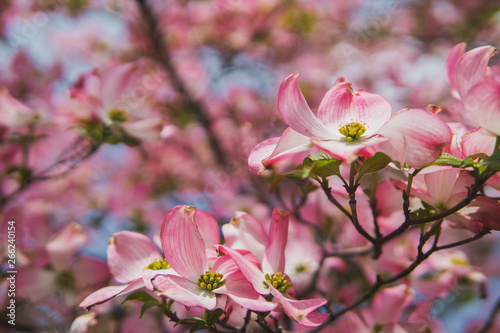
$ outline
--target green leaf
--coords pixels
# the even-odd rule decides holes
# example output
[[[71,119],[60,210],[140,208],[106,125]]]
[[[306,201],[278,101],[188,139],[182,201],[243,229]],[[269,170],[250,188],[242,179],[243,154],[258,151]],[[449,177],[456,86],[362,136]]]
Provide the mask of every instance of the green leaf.
[[[500,171],[500,151],[497,151],[483,161],[483,163],[486,167],[485,170],[489,172],[496,172]]]
[[[302,180],[303,171],[301,169],[297,169],[287,173],[283,176],[285,176],[292,179],[297,179]]]
[[[140,318],[142,318],[145,312],[151,308],[156,306],[162,308],[164,309],[162,310],[167,310],[166,306],[162,304],[155,300],[156,301],[148,301],[144,302],[143,307],[142,305],[141,311]]]
[[[332,158],[326,154],[322,152],[319,152],[319,153],[313,156],[306,157],[313,161],[322,160],[332,160]]]
[[[442,153],[440,157],[433,162],[427,165],[427,166],[436,165],[449,165],[455,167],[461,167],[463,160],[448,153]]]
[[[191,327],[190,331],[188,332],[193,333],[201,330],[208,329],[212,326],[207,325],[207,323],[203,320],[197,320]]]
[[[318,176],[324,178],[334,175],[341,177],[340,168],[340,163],[339,161],[334,159],[329,159],[331,160],[325,160],[317,161],[314,169],[314,173]]]
[[[122,303],[122,304],[126,302],[127,301],[133,300],[136,301],[140,301],[144,303],[149,302],[159,303],[159,301],[155,298],[149,294],[145,291],[143,290],[139,290],[141,291],[137,291],[127,296],[127,297]]]
[[[205,314],[205,320],[207,324],[207,325],[211,326],[215,325],[220,317],[225,313],[223,309],[218,308],[211,311],[206,311]]]
[[[390,157],[385,154],[381,152],[377,152],[375,155],[369,158],[363,162],[359,168],[359,172],[358,179],[359,180],[364,174],[377,172],[383,169],[392,161]]]

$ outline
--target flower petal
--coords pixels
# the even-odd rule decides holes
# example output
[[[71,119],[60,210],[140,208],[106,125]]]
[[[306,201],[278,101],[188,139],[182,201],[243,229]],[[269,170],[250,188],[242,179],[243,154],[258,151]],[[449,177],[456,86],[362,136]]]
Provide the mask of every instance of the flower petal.
[[[488,155],[492,154],[494,150],[496,141],[496,136],[492,135],[492,133],[482,128],[478,128],[478,129],[470,133],[466,134],[462,137],[462,141],[461,146],[463,153],[466,157],[469,156],[481,153]]]
[[[475,85],[485,80],[489,59],[496,53],[496,49],[491,46],[483,46],[471,50],[466,53],[457,61],[456,68],[456,78],[457,90],[462,99],[466,96],[470,89],[474,87]]]
[[[195,210],[195,217],[194,217],[198,231],[202,237],[204,241],[206,250],[207,249],[213,250],[213,245],[216,245],[220,243],[220,238],[219,225],[217,221],[214,216],[209,213],[199,209]]]
[[[213,265],[212,270],[225,276],[241,270],[236,264],[232,257],[228,255],[224,255],[218,257]],[[253,253],[246,250],[236,250],[239,254],[256,267],[260,267],[260,262]]]
[[[328,141],[312,140],[312,143],[321,150],[326,153],[333,157],[341,160],[350,163],[357,158],[358,153],[363,149],[374,145],[380,143],[387,141],[388,139],[382,136],[376,135],[371,137],[363,139],[363,138],[352,141],[351,142],[345,141],[332,140]]]
[[[50,261],[56,270],[60,270],[68,266],[71,261],[78,250],[88,241],[88,236],[77,222],[68,224],[64,227],[47,243],[45,247],[49,255]]]
[[[327,92],[320,105],[318,111],[318,118],[330,128],[336,134],[335,138],[339,138],[343,137],[338,130],[344,124],[355,122],[363,124],[366,128],[365,137],[368,137],[376,133],[378,129],[390,119],[392,113],[390,104],[386,99],[381,96],[361,91],[355,92],[349,82],[341,82],[336,85]]]
[[[116,281],[123,283],[128,283],[141,277],[143,269],[149,265],[154,260],[162,257],[150,239],[146,236],[136,232],[127,231],[123,231],[114,234],[110,240],[107,251],[109,268]]]
[[[196,222],[196,209],[191,206],[175,206],[168,214],[162,223],[160,234],[165,257],[172,268],[175,271],[181,276],[196,282],[200,275],[204,273],[208,268],[207,259],[205,249],[205,243],[198,230]]]
[[[446,63],[446,77],[452,89],[452,96],[459,98],[457,87],[456,66],[459,59],[464,55],[466,47],[466,43],[461,43],[454,46],[450,51],[447,58]]]
[[[436,201],[438,205],[443,205],[453,194],[454,185],[460,173],[460,170],[452,168],[452,169],[439,170],[437,171],[428,173],[424,175],[426,185],[428,194]]]
[[[272,220],[269,231],[269,238],[262,264],[263,271],[272,274],[279,272],[284,274],[285,264],[285,252],[288,236],[288,226],[290,213],[287,211],[280,211],[276,209],[273,209],[272,216]]]
[[[177,275],[177,274],[173,269],[169,268],[167,269],[155,270],[149,269],[145,269],[142,274],[142,278],[145,286],[148,289],[153,290],[154,288],[151,281],[160,275]]]
[[[464,103],[467,110],[477,121],[480,126],[497,136],[500,136],[500,83],[494,82],[482,83],[477,85],[472,89],[469,92],[465,98]]]
[[[307,150],[311,148],[311,139],[293,130],[292,128],[288,127],[283,133],[279,139],[277,143],[275,148],[270,155],[262,160],[262,162],[266,167],[279,161],[280,161],[289,155]]]
[[[44,269],[34,266],[25,266],[19,270],[16,281],[17,293],[18,296],[32,300],[34,302],[38,302],[57,292],[58,288],[56,284],[56,272],[52,270]]]
[[[327,139],[332,137],[332,132],[316,117],[307,104],[304,97],[301,92],[297,82],[298,73],[289,76],[280,84],[278,99],[278,108],[281,115],[285,122],[289,126],[299,133],[306,136],[317,139]]]
[[[252,150],[249,155],[248,162],[249,167],[252,172],[258,175],[265,170],[266,166],[263,162],[263,160],[271,155],[276,148],[277,143],[280,139],[279,137],[275,137],[264,141],[255,146]]]
[[[451,141],[452,135],[451,131],[447,124],[430,112],[418,109],[401,110],[386,124],[379,131],[378,133],[391,140],[379,144],[381,149],[394,160],[406,163],[415,168],[419,168],[437,159],[441,153],[441,148],[449,145]]]
[[[76,262],[72,265],[72,269],[76,278],[76,281],[78,288],[84,288],[90,285],[100,284],[104,282],[110,278],[110,272],[107,263],[103,260],[99,258],[93,256],[83,255],[78,258]],[[90,271],[93,274],[89,274]]]
[[[374,298],[372,305],[369,312],[372,317],[372,324],[379,323],[384,324],[397,322],[400,318],[403,311],[407,306],[411,304],[415,297],[415,293],[411,288],[404,284],[393,287],[385,288],[378,293]]]
[[[92,307],[96,305],[101,304],[117,296],[132,292],[139,289],[144,287],[143,279],[137,279],[129,284],[120,286],[110,286],[100,289],[86,297],[80,304],[79,306],[88,310]]]
[[[272,286],[269,287],[272,293],[278,300],[282,306],[286,315],[299,324],[306,326],[313,327],[321,325],[330,315],[326,313],[322,314],[315,311],[318,308],[326,304],[327,303],[326,299],[321,299],[317,298],[306,300],[295,300],[287,298]]]
[[[263,298],[260,294],[256,292],[252,286],[241,272],[237,272],[224,277],[226,281],[225,285],[220,288],[214,290],[215,293],[224,294],[231,298],[236,303],[246,308],[254,311],[265,312],[274,310],[278,304],[269,302]]]
[[[70,333],[85,333],[89,332],[91,327],[97,324],[97,320],[94,312],[92,312],[85,314],[81,315],[76,318],[75,319],[71,325],[69,332]]]
[[[248,281],[250,282],[255,290],[262,295],[266,295],[269,294],[269,290],[264,287],[263,283],[265,280],[265,274],[256,266],[242,255],[236,251],[226,246],[222,245],[218,246],[218,250],[231,256],[231,257],[239,268]]]
[[[263,259],[265,248],[268,242],[268,237],[261,223],[248,214],[239,211],[234,218],[228,223],[222,226],[222,231],[226,244],[227,245],[234,249],[244,249],[252,252],[257,257]]]
[[[161,295],[179,302],[186,306],[198,306],[210,310],[214,309],[217,303],[216,296],[213,292],[208,291],[201,288],[191,281],[182,277],[174,276],[167,276],[159,275],[152,281],[157,295]]]

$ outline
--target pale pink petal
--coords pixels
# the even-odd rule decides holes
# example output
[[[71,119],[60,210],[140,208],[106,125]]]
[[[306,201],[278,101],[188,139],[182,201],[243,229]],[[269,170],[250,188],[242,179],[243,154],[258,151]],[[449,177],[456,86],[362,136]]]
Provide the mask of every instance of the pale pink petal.
[[[160,118],[147,118],[139,120],[136,121],[126,122],[121,125],[127,133],[135,138],[152,142],[160,142],[160,134],[163,128],[163,120]]]
[[[101,93],[103,103],[106,108],[118,107],[127,102],[126,98],[133,98],[133,96],[127,96],[131,90],[138,82],[140,75],[137,64],[131,63],[125,63],[112,67],[102,74]]]
[[[152,281],[157,295],[161,295],[178,302],[186,306],[198,306],[210,310],[215,309],[217,301],[214,293],[203,289],[191,281],[182,277],[174,276],[167,276],[159,275]]]
[[[457,194],[460,193],[468,193],[468,188],[470,188],[474,182],[474,177],[467,172],[463,171],[462,171],[458,177],[454,185],[453,189],[452,196]]]
[[[90,328],[98,323],[97,322],[94,311],[86,314],[79,316],[75,319],[71,325],[69,333],[85,333],[89,332]]]
[[[487,227],[494,230],[500,230],[500,203],[497,201],[488,197],[480,196],[473,200],[471,204],[464,209],[459,212],[466,212],[468,217],[471,222],[478,222],[483,224]]]
[[[374,299],[371,307],[369,311],[372,318],[372,324],[379,323],[385,324],[386,323],[394,323],[398,321],[406,307],[412,303],[415,297],[415,292],[406,285],[402,284],[394,287],[386,288],[377,293]]]
[[[488,155],[492,154],[494,150],[496,141],[496,136],[492,135],[492,133],[482,128],[478,128],[478,129],[470,133],[468,133],[462,137],[462,145],[461,145],[464,156],[469,156],[481,153]]]
[[[464,101],[466,109],[477,121],[480,126],[497,136],[500,136],[500,83],[494,82],[482,83],[475,86],[465,97]]]
[[[496,53],[496,49],[491,46],[483,46],[471,50],[464,54],[456,63],[456,78],[457,90],[462,99],[465,97],[471,88],[485,80],[489,59]]]
[[[324,141],[316,140],[312,140],[312,143],[322,151],[328,154],[333,157],[350,163],[357,158],[358,153],[363,149],[389,140],[383,136],[375,135],[368,138],[361,138],[350,142],[345,140],[338,141],[336,140]]]
[[[454,46],[450,51],[447,58],[446,63],[446,77],[452,89],[452,93],[455,97],[459,98],[457,88],[456,65],[459,59],[464,55],[466,47],[466,43],[461,43]]]
[[[265,312],[274,310],[276,308],[277,304],[265,300],[260,294],[256,292],[252,286],[241,272],[237,272],[226,276],[225,275],[226,283],[222,287],[214,290],[215,293],[220,294],[224,294],[231,298],[236,303],[246,308],[254,311]]]
[[[269,238],[262,264],[263,271],[270,274],[278,273],[276,272],[284,273],[285,265],[285,250],[288,238],[288,229],[290,212],[286,211],[278,210],[275,208],[272,213],[272,220],[269,231]]]
[[[110,278],[110,272],[107,264],[104,260],[97,258],[84,255],[79,258],[72,266],[73,272],[76,278],[77,285],[82,288],[86,286],[92,285],[104,282]],[[89,274],[90,271],[93,274]]]
[[[333,137],[336,135],[325,126],[313,113],[307,104],[304,97],[301,92],[297,82],[297,78],[298,74],[292,74],[285,79],[280,86],[278,98],[278,108],[281,115],[287,125],[294,129],[297,132],[308,137],[319,139],[328,139]]]
[[[174,270],[170,268],[168,269],[157,270],[145,269],[142,273],[142,277],[145,287],[151,290],[155,289],[154,288],[151,281],[159,275],[178,275]]]
[[[263,164],[263,160],[270,156],[273,153],[280,138],[276,137],[264,141],[255,146],[252,150],[249,155],[248,162],[249,167],[252,172],[258,175],[267,167]]]
[[[257,257],[263,259],[265,248],[268,242],[268,237],[261,223],[248,214],[239,211],[234,218],[228,223],[222,226],[222,231],[226,244],[227,245],[234,249],[244,249],[252,252]]]
[[[56,293],[58,289],[55,283],[56,276],[56,272],[53,271],[31,266],[27,266],[19,270],[16,276],[16,295],[32,300],[34,302],[38,302]]]
[[[198,230],[195,220],[196,209],[191,206],[175,206],[168,214],[162,223],[160,234],[162,245],[167,261],[176,272],[181,276],[193,281],[197,281],[200,275],[204,273],[208,268],[208,264],[205,249],[205,243]]]
[[[399,111],[389,122],[380,129],[379,133],[390,140],[380,144],[380,149],[394,160],[401,162],[405,162],[416,169],[434,161],[440,156],[442,148],[449,145],[451,141],[452,135],[451,131],[447,124],[430,112],[423,110],[415,109]]]
[[[411,195],[416,197],[420,199],[422,201],[432,206],[433,207],[437,207],[439,206],[439,202],[438,202],[427,193],[426,191],[419,188],[412,188],[411,193]],[[397,180],[391,180],[394,185],[401,190],[406,190],[406,188],[407,184],[405,182]]]
[[[120,286],[109,286],[98,290],[85,298],[79,305],[81,307],[87,309],[87,310],[96,305],[101,304],[117,296],[126,294],[145,287],[142,279],[137,279],[129,284]]]
[[[128,283],[141,277],[143,269],[147,267],[151,262],[162,257],[154,245],[148,237],[137,232],[125,231],[121,231],[113,235],[109,242],[107,253],[108,257],[108,264],[111,272],[116,281],[123,283]]]
[[[230,255],[224,255],[218,257],[213,265],[212,270],[225,276],[236,272],[240,270]],[[246,250],[235,250],[249,262],[256,267],[260,267],[260,262],[253,253]]]
[[[70,223],[64,227],[47,243],[45,247],[49,255],[51,263],[56,270],[60,270],[68,266],[68,265],[78,250],[88,241],[88,237],[81,227],[78,223]]]
[[[441,205],[445,203],[453,194],[454,185],[461,171],[452,167],[451,169],[441,170],[425,174],[424,177],[427,188],[428,194]]]
[[[0,126],[13,127],[18,127],[23,126],[27,124],[32,121],[35,114],[31,109],[22,103],[11,96],[9,92],[6,88],[0,87]]]
[[[307,300],[295,300],[287,298],[274,288],[275,287],[270,286],[270,290],[280,303],[281,304],[286,315],[296,322],[304,326],[314,327],[322,324],[330,315],[326,313],[322,314],[314,310],[326,304],[327,303],[326,299],[320,299],[316,298]]]
[[[205,249],[213,249],[213,245],[216,245],[220,243],[219,225],[217,221],[211,214],[201,210],[197,209],[194,217],[199,233],[201,234],[205,244]]]
[[[259,293],[263,295],[269,294],[269,289],[265,288],[263,284],[265,280],[265,274],[257,267],[250,261],[242,255],[236,251],[228,247],[222,245],[217,247],[221,253],[227,253],[232,258],[243,274],[252,285],[255,290]]]
[[[363,135],[368,137],[376,133],[378,129],[390,119],[392,113],[390,103],[384,98],[378,95],[369,93],[362,91],[355,92],[349,82],[341,82],[336,85],[327,92],[320,105],[318,111],[318,118],[330,128],[330,130],[337,135],[331,139],[339,139],[344,136],[338,131],[342,125],[357,122],[362,124],[366,127],[366,131]]]
[[[312,147],[310,138],[299,133],[288,127],[283,133],[278,142],[274,150],[268,157],[264,158],[262,162],[266,167],[270,165],[278,162],[282,160],[292,154],[308,150]]]

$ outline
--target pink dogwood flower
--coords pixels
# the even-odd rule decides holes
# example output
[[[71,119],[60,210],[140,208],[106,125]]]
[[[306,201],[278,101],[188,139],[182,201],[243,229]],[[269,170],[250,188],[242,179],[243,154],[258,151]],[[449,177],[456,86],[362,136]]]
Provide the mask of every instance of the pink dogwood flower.
[[[492,68],[488,67],[488,63],[491,57],[497,52],[495,48],[491,46],[486,46],[475,48],[465,53],[466,43],[459,43],[451,49],[447,59],[446,68],[446,76],[451,86],[453,95],[458,98],[464,99],[469,92],[473,88],[478,84],[488,81],[500,81],[500,77],[498,77],[497,70]]]
[[[252,285],[256,291],[263,295],[273,295],[281,305],[285,314],[293,320],[301,325],[314,327],[319,325],[325,321],[329,315],[317,312],[316,309],[326,304],[327,300],[317,298],[306,300],[297,300],[293,298],[294,294],[293,286],[288,277],[284,274],[285,266],[285,250],[287,242],[288,234],[289,212],[274,209],[267,242],[261,262],[262,269],[254,265],[245,257],[230,247],[223,245],[219,246],[219,251],[226,254],[232,258],[241,271]],[[264,240],[260,228],[255,228],[253,221],[247,217],[245,223],[252,235]]]
[[[312,112],[300,90],[297,81],[298,74],[292,74],[283,81],[279,89],[278,106],[280,113],[288,127],[280,138],[270,139],[256,146],[249,156],[249,165],[252,171],[258,174],[266,167],[289,155],[316,147],[337,159],[352,162],[362,150],[368,147],[384,143],[382,151],[415,167],[431,162],[439,156],[441,147],[448,145],[451,139],[451,132],[447,125],[433,114],[422,110],[406,110],[400,112],[391,120],[391,107],[388,101],[381,96],[361,91],[355,91],[349,82],[339,82],[327,92],[318,109],[317,116]]]
[[[46,258],[42,255],[39,262],[35,262],[20,268],[17,280],[17,295],[38,302],[46,299],[55,294],[60,294],[68,307],[76,305],[80,298],[80,290],[96,284],[104,283],[109,277],[109,272],[105,264],[102,260],[84,255],[78,256],[80,249],[88,240],[88,235],[79,224],[74,222],[66,225],[55,234],[45,245],[44,249],[39,249],[40,254],[46,254]],[[87,274],[90,270],[94,274]]]
[[[467,197],[468,190],[467,187],[472,185],[474,181],[473,177],[466,172],[451,168],[448,169],[431,172],[416,178],[412,194],[433,207],[439,211],[445,211],[451,208]],[[485,196],[478,196],[468,206],[445,218],[455,227],[468,229],[474,232],[479,232],[483,226],[496,230],[500,230],[500,204],[495,200]],[[403,184],[396,182],[400,188]]]
[[[205,247],[205,242],[198,227],[200,220],[212,217],[206,213],[202,214],[192,206],[177,206],[172,209],[162,223],[161,232],[162,245],[167,260],[179,276],[171,275],[158,276],[152,281],[157,295],[161,295],[179,302],[187,306],[196,306],[211,310],[218,307],[218,295],[225,295],[237,304],[252,310],[265,312],[273,310],[277,305],[266,301],[252,286],[245,277],[227,257],[217,258],[210,270],[208,253]]]
[[[89,309],[94,306],[105,302],[117,296],[129,293],[145,287],[153,291],[151,279],[160,274],[175,274],[172,270],[167,260],[165,260],[148,237],[139,233],[128,231],[123,231],[114,234],[109,243],[107,252],[108,258],[108,265],[112,274],[116,281],[124,284],[119,286],[110,286],[100,289],[88,296],[79,304],[81,308]]]

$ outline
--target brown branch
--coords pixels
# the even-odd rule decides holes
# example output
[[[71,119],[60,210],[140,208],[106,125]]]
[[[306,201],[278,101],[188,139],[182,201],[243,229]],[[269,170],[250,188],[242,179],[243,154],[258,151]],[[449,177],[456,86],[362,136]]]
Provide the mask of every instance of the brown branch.
[[[157,20],[146,0],[136,0],[148,32],[151,43],[157,56],[155,59],[164,69],[167,73],[170,81],[175,90],[182,96],[184,101],[188,107],[196,113],[199,123],[203,126],[207,133],[210,144],[214,151],[215,158],[219,164],[226,165],[226,159],[222,148],[212,127],[212,121],[207,115],[204,107],[201,102],[195,99],[180,77],[170,57],[168,46],[165,42]]]
[[[488,317],[488,318],[484,325],[478,332],[479,333],[487,333],[490,328],[492,328],[495,321],[495,319],[500,312],[500,298],[499,298],[496,303]]]

